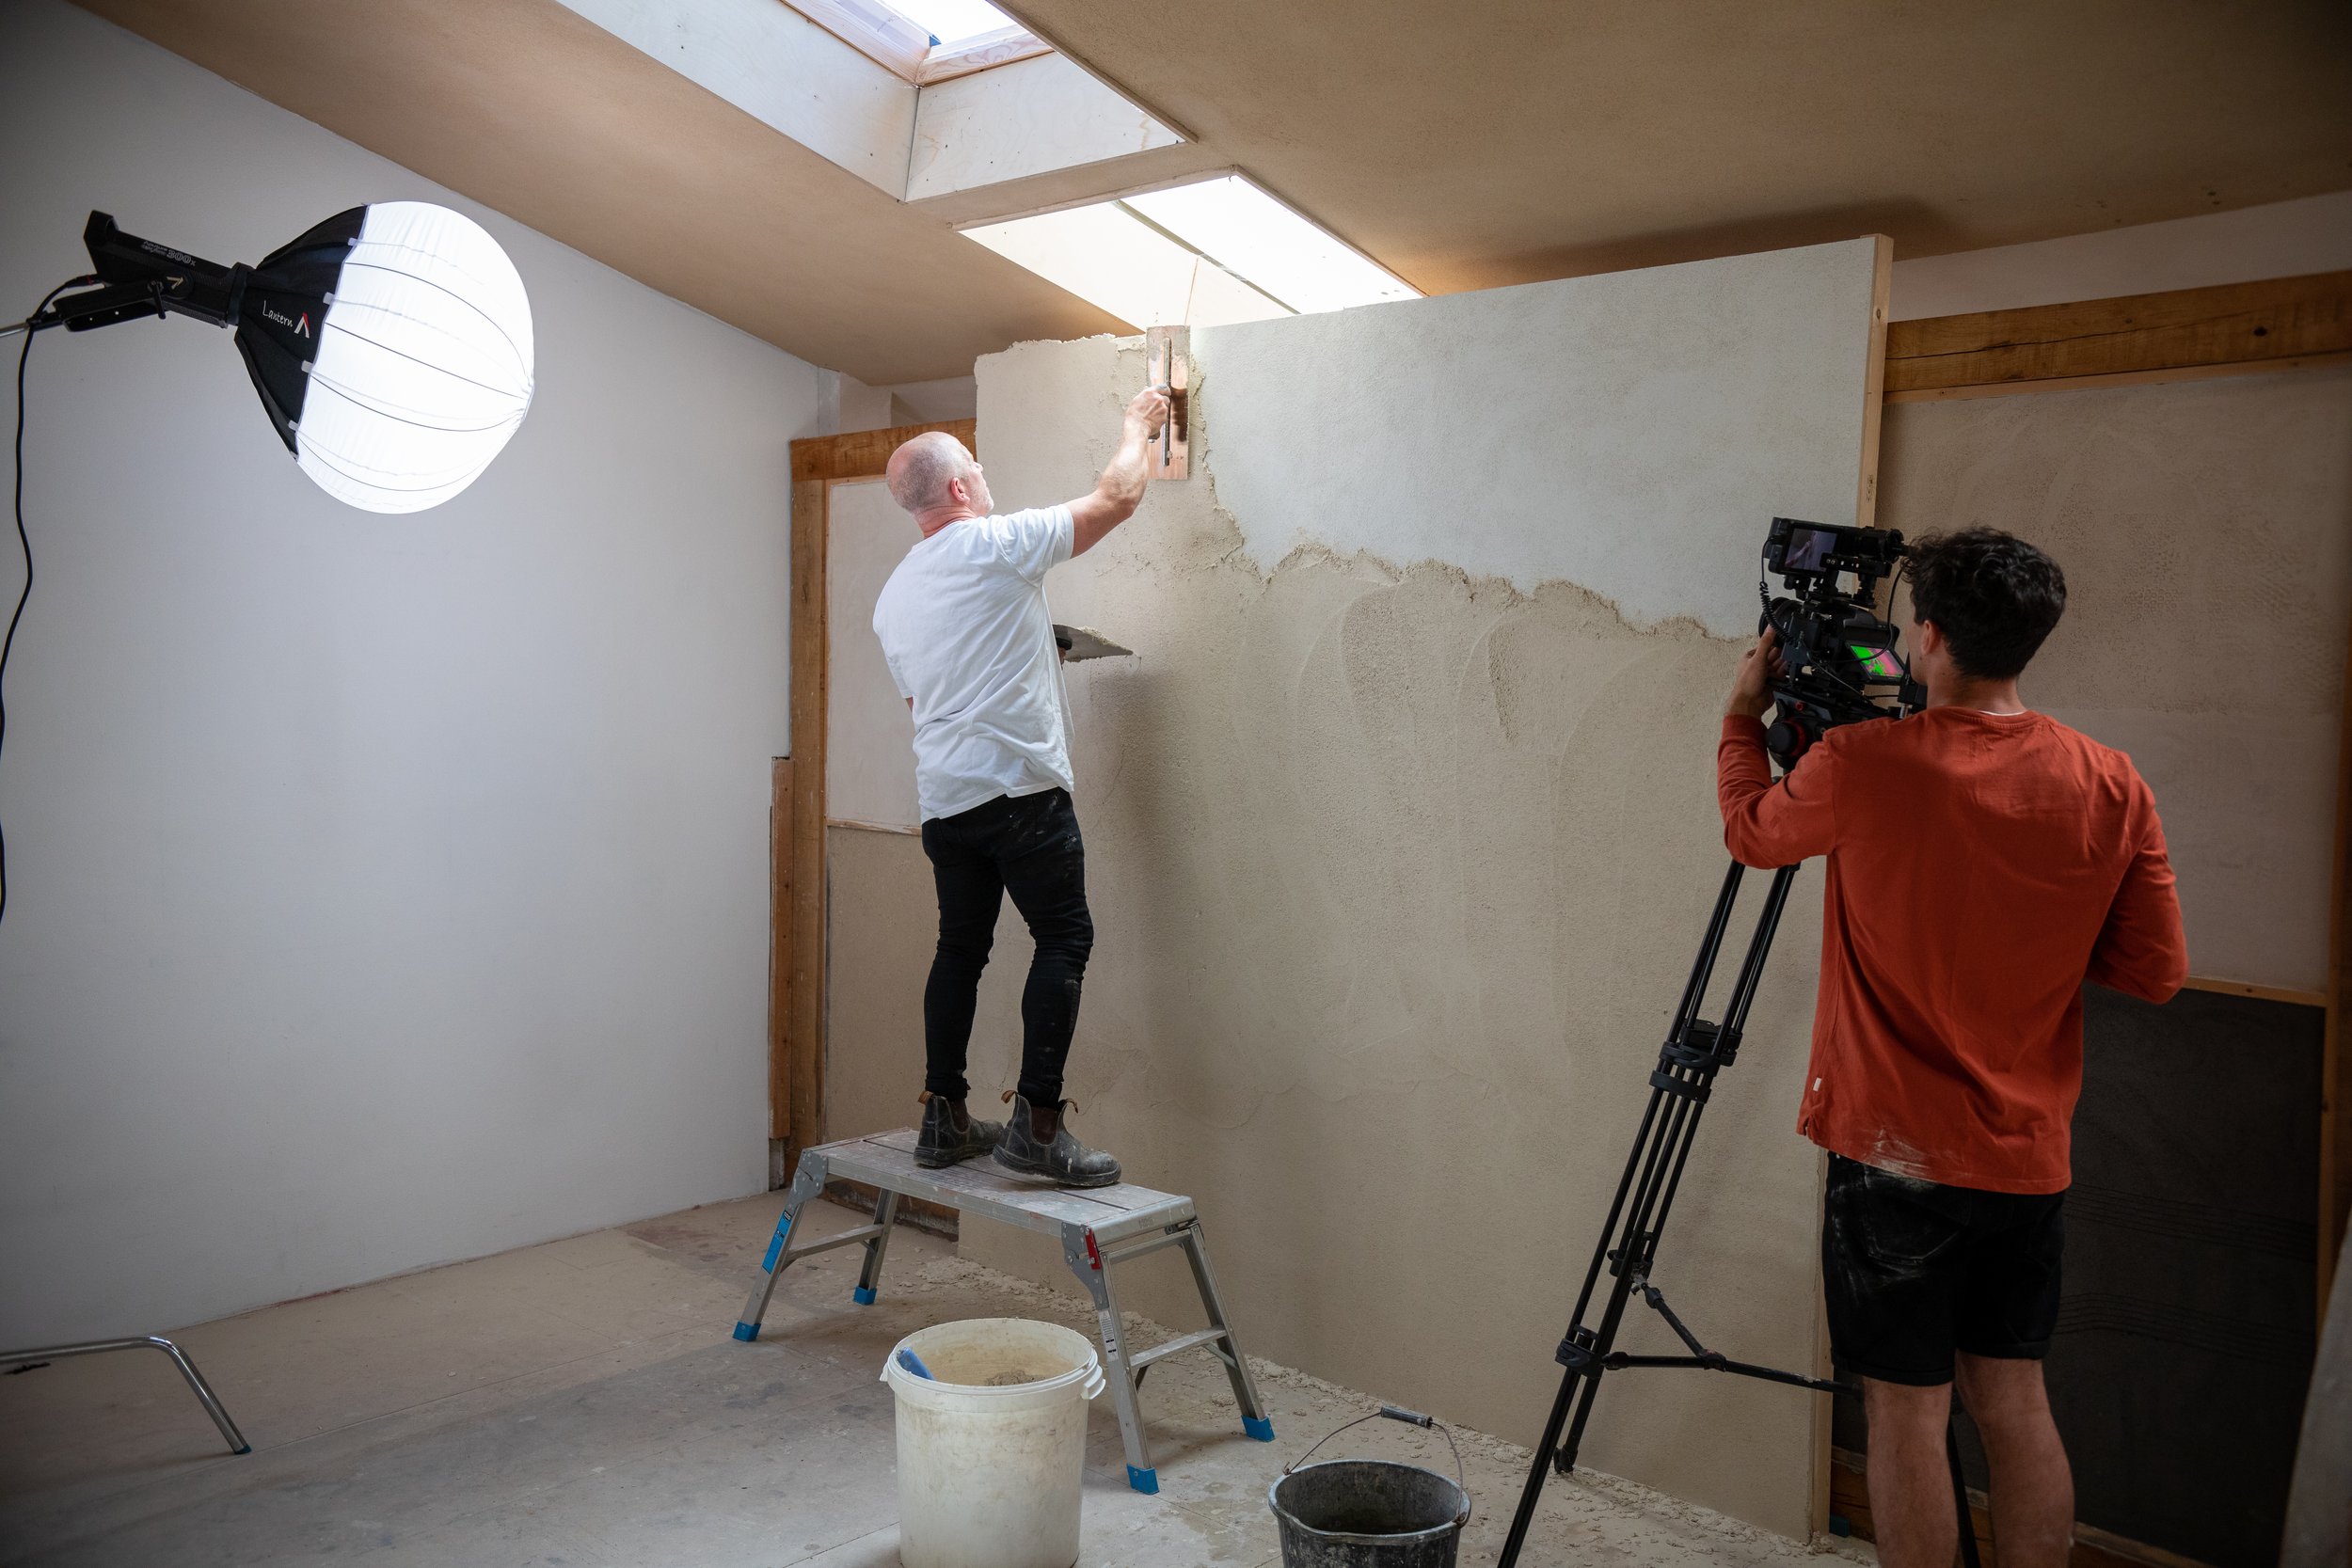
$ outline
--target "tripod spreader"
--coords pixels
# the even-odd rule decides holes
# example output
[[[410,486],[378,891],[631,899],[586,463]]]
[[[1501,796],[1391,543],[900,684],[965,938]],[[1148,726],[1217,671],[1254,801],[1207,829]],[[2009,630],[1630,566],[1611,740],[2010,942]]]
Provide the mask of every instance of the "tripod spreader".
[[[1735,862],[1725,872],[1703,941],[1650,1080],[1650,1098],[1577,1301],[1570,1327],[1556,1354],[1565,1371],[1500,1561],[1500,1568],[1515,1567],[1549,1470],[1571,1471],[1603,1377],[1609,1372],[1645,1367],[1677,1367],[1723,1371],[1815,1389],[1839,1390],[1838,1384],[1735,1360],[1707,1349],[1669,1307],[1648,1275],[1716,1074],[1735,1060],[1748,1016],[1797,868],[1775,870],[1720,1022],[1698,1016],[1733,913],[1744,869]],[[1638,1290],[1692,1351],[1689,1356],[1634,1356],[1613,1349],[1630,1296]],[[1604,1268],[1611,1276],[1597,1325],[1586,1322]]]

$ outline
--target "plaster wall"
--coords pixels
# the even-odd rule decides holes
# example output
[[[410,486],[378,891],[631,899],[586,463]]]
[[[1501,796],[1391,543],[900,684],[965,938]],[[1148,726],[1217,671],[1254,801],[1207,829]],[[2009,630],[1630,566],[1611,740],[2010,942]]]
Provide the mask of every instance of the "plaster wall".
[[[0,53],[17,68],[0,107],[0,291],[15,315],[88,263],[77,242],[88,209],[220,261],[248,261],[330,214],[371,199],[437,200],[469,213],[509,250],[530,293],[538,349],[536,404],[506,451],[465,495],[429,513],[387,518],[339,506],[301,475],[272,434],[227,334],[183,318],[41,336],[31,345],[24,498],[40,575],[10,660],[1,794],[10,886],[0,964],[0,1344],[144,1332],[760,1189],[763,1180],[770,759],[787,747],[788,440],[831,429],[836,380],[75,8],[25,2],[0,7]],[[513,1333],[564,1332],[561,1301],[516,1308]],[[0,548],[0,606],[15,600],[14,546]]]
[[[2346,626],[2352,622],[2352,368],[2342,367],[2144,386],[1889,405],[1884,421],[1882,521],[1911,533],[1981,524],[2006,528],[2051,551],[2069,576],[2069,610],[2025,680],[2026,700],[2131,756],[2154,791],[2178,875],[2193,974],[2315,992],[2324,990]]]
[[[1873,246],[1868,243],[1195,332],[1194,479],[1153,487],[1137,516],[1048,583],[1057,619],[1099,626],[1140,654],[1068,668],[1098,942],[1071,1072],[1080,1132],[1121,1154],[1136,1180],[1195,1195],[1251,1350],[1528,1441],[1557,1382],[1551,1354],[1646,1094],[1646,1075],[1724,864],[1713,800],[1712,740],[1739,635],[1753,627],[1754,552],[1774,513],[1851,520],[1862,480]],[[1743,1356],[1797,1368],[1814,1364],[1819,1157],[1790,1131],[1810,1015],[1820,880],[1804,876],[1740,1066],[1717,1096],[1677,1211],[1661,1278],[1689,1319]],[[919,989],[933,925],[928,873],[914,838],[846,829],[834,832],[829,1104],[835,1132],[904,1123],[920,1073]],[[1612,1386],[1586,1459],[1794,1535],[1805,1530],[1814,1450],[1812,1402],[1780,1387],[1663,1374]],[[1089,488],[1144,368],[1137,342],[1024,344],[979,362],[979,440],[1000,506],[1049,503]],[[972,1075],[983,1097],[1013,1079],[1025,940],[1008,911],[976,1027]],[[1135,1308],[1180,1324],[1195,1315],[1182,1266],[1150,1259],[1123,1285]],[[1059,1257],[972,1220],[963,1244],[990,1261],[1066,1284]],[[1670,1337],[1644,1322],[1629,1342],[1662,1351]]]

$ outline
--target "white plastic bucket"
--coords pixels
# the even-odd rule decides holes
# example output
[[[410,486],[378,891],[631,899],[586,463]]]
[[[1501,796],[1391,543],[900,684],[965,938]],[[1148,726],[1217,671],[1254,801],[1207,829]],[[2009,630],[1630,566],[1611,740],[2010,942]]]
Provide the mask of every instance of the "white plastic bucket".
[[[1079,1552],[1081,1487],[1089,1402],[1106,1386],[1095,1347],[1086,1336],[1056,1324],[1018,1319],[983,1319],[946,1323],[917,1331],[895,1346],[881,1375],[895,1392],[901,1560],[906,1568],[1072,1568]],[[898,1350],[910,1348],[934,1376],[925,1380],[898,1365]]]

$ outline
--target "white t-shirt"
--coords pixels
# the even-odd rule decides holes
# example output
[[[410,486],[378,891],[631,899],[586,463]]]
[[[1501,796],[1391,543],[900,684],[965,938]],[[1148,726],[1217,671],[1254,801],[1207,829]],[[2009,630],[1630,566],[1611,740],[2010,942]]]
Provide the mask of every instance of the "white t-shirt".
[[[872,623],[899,694],[912,699],[919,806],[924,820],[956,815],[1000,796],[1019,797],[1073,784],[1068,752],[1068,711],[1042,579],[1048,569],[1074,554],[1074,525],[1067,504],[952,523],[913,547],[895,569],[878,598]]]

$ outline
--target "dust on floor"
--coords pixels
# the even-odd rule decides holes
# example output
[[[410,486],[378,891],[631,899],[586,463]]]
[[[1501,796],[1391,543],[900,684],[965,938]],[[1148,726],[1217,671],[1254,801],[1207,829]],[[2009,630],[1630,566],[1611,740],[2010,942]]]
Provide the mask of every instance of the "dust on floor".
[[[0,1380],[0,1563],[246,1568],[304,1563],[493,1565],[879,1568],[898,1562],[892,1400],[878,1372],[896,1339],[921,1325],[969,1317],[1026,1316],[1093,1329],[1080,1302],[956,1259],[951,1243],[901,1227],[875,1307],[851,1305],[858,1249],[823,1253],[787,1271],[756,1343],[730,1334],[782,1199],[779,1194],[710,1206],[202,1324],[180,1335],[254,1445],[254,1454],[233,1458],[163,1356],[136,1352],[66,1361]],[[1197,1353],[1154,1365],[1141,1393],[1163,1491],[1155,1497],[1131,1492],[1109,1399],[1090,1415],[1081,1564],[1123,1568],[1253,1568],[1280,1559],[1265,1491],[1289,1458],[1379,1401],[1267,1362],[1255,1364],[1279,1439],[1269,1446],[1244,1437],[1221,1367]],[[1525,1559],[1530,1563],[1724,1568],[1815,1560],[1809,1548],[1613,1478],[1583,1474],[1550,1485]],[[1464,1564],[1493,1562],[1529,1459],[1524,1449],[1467,1430],[1456,1433],[1476,1510],[1462,1548]],[[1442,1439],[1386,1421],[1355,1430],[1327,1450],[1448,1466]],[[860,1222],[847,1212],[816,1205],[803,1223],[829,1234]],[[1168,1331],[1135,1317],[1130,1338],[1149,1345]]]

